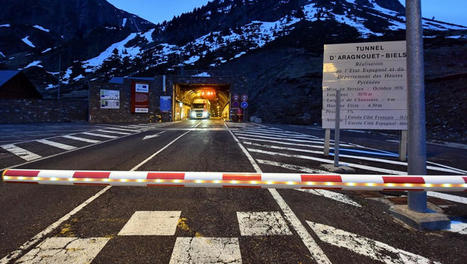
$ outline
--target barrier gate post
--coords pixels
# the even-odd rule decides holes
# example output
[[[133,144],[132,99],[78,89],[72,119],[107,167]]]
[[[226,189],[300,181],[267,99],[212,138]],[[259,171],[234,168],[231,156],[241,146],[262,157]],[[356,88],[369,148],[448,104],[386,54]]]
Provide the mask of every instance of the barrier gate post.
[[[407,68],[408,104],[408,175],[426,175],[426,139],[425,116],[425,98],[424,75],[423,33],[421,15],[421,0],[406,0],[406,29],[407,51]],[[427,212],[427,193],[422,191],[413,191],[408,193],[408,209],[418,212]]]

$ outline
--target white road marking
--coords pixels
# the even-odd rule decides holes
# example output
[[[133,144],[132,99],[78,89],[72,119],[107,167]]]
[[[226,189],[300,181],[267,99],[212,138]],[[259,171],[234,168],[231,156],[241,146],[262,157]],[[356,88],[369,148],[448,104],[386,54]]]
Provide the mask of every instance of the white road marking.
[[[40,139],[42,140],[36,140],[37,142],[51,146],[65,150],[72,150],[77,148],[77,147],[53,141],[45,139]]]
[[[281,156],[291,158],[297,158],[316,161],[324,163],[333,164],[334,162],[333,160],[329,160],[310,156],[301,155],[287,154],[276,152],[266,151],[258,149],[254,149],[248,148],[248,151],[267,155],[277,156]],[[393,170],[386,169],[375,167],[357,164],[345,162],[341,164],[345,165],[344,164],[348,166],[365,170],[378,172],[390,174],[404,175],[408,174],[405,172]]]
[[[0,260],[0,264],[5,264],[18,257],[22,254],[21,253],[27,250],[38,242],[50,233],[61,225],[61,224],[69,219],[83,208],[99,197],[109,189],[110,189],[110,186],[107,186],[78,206],[71,211],[67,214],[52,224],[25,243],[16,250],[12,252]]]
[[[244,133],[238,133],[237,131],[236,135],[243,136],[258,138],[269,139],[277,140],[278,139],[284,140],[292,142],[309,143],[322,143],[322,141],[316,140],[308,140],[294,139],[286,137],[275,137],[263,136],[255,135]]]
[[[467,235],[467,223],[453,220],[450,224],[450,229],[448,230],[447,231],[459,233],[465,235]]]
[[[313,169],[301,166],[273,161],[258,159],[256,159],[257,162],[261,164],[267,165],[284,168],[289,170],[298,171],[309,173],[318,174],[329,174],[329,172],[321,170]]]
[[[109,138],[113,139],[118,138],[118,136],[114,136],[101,134],[89,132],[82,132],[84,133],[80,133],[82,134],[98,137]]]
[[[237,134],[241,133],[244,134],[259,135],[268,136],[287,137],[301,139],[299,138],[306,139],[317,139],[317,137],[301,134],[280,133],[263,132],[249,131],[248,131],[242,130],[235,133]]]
[[[431,164],[437,166],[442,167],[456,171],[460,174],[467,174],[467,171],[465,170],[460,169],[438,163],[436,163],[431,161],[427,161],[428,164]]]
[[[38,159],[42,157],[42,156],[39,155],[24,149],[13,144],[9,144],[5,145],[0,146],[7,151],[27,161],[30,161]]]
[[[90,143],[94,143],[93,144],[101,142],[102,141],[96,140],[95,140],[84,138],[79,137],[70,135],[63,135],[65,136],[61,136],[61,137],[74,140],[79,141]]]
[[[57,237],[53,237],[47,239],[18,260],[16,263],[24,264],[35,263],[66,263],[83,264],[90,263],[104,247],[111,238],[79,238]]]
[[[116,130],[118,131],[129,132],[133,133],[142,132],[138,129],[128,129],[116,127],[106,127],[103,129],[108,130]]]
[[[310,193],[314,195],[320,196],[334,200],[343,203],[351,205],[357,207],[362,207],[361,205],[356,202],[352,200],[347,196],[343,194],[326,190],[322,190],[316,189],[318,190],[306,189],[297,189],[295,190]]]
[[[189,263],[196,264],[225,263],[238,264],[242,263],[241,255],[238,238],[226,238],[204,237],[178,237],[176,240],[169,264],[184,264]]]
[[[64,222],[66,221],[81,210],[86,206],[99,197],[112,187],[111,186],[107,186],[78,206],[71,211],[67,214],[52,224],[15,250],[10,253],[6,256],[0,260],[0,264],[7,264],[12,260],[18,258],[24,252],[28,250],[46,236],[57,228]],[[190,132],[190,130],[172,141],[160,150],[154,154],[150,156],[152,158],[161,152],[180,138]],[[135,171],[151,159],[148,158],[131,169],[129,171]],[[83,149],[88,147],[78,148]],[[58,155],[52,155],[57,156]]]
[[[426,193],[428,196],[442,199],[454,202],[465,204],[467,204],[467,198],[450,194],[441,193],[437,192],[430,191]]]
[[[404,263],[433,263],[432,261],[424,257],[399,249],[393,247],[384,243],[364,237],[329,226],[307,221],[308,224],[322,241],[338,247],[345,248],[354,252],[368,257],[374,260],[389,263],[399,264]]]
[[[377,162],[395,165],[403,166],[407,166],[407,162],[405,162],[375,158],[362,156],[358,156],[345,154],[340,154],[340,157],[345,158],[355,159],[369,161],[373,162]],[[259,144],[246,141],[244,141],[243,144],[255,146],[272,149],[286,150],[289,151],[302,152],[321,155],[323,153],[320,151],[315,151],[306,149],[292,148],[284,147],[269,145]],[[427,166],[428,171],[429,170],[445,172],[454,173],[459,173],[459,172],[449,169],[431,166]]]
[[[128,132],[114,131],[102,129],[100,129],[96,131],[107,133],[122,135],[128,135],[133,134]]]
[[[175,235],[176,229],[181,213],[181,211],[136,211],[117,235],[122,236],[171,236]]]
[[[279,212],[237,212],[237,217],[239,225],[240,232],[242,236],[262,236],[285,235],[292,235],[292,233],[288,227],[286,223]]]
[[[157,137],[158,137],[162,134],[166,132],[167,131],[163,131],[152,135],[148,135],[143,138],[143,140],[151,139]]]
[[[275,200],[281,209],[288,222],[290,223],[301,239],[302,241],[309,251],[311,255],[317,263],[331,263],[328,258],[313,238],[307,231],[298,218],[276,190],[277,189],[268,189],[268,190]],[[246,156],[257,173],[262,173],[262,171],[254,159],[244,146],[240,142],[232,132],[225,123],[226,127],[243,152]]]

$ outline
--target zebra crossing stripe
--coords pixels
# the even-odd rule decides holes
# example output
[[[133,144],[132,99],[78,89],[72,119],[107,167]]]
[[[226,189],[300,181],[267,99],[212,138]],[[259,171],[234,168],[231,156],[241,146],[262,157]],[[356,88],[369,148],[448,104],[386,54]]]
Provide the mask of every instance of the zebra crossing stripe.
[[[72,150],[76,148],[77,147],[73,146],[57,142],[45,139],[40,139],[42,140],[36,140],[37,142],[51,146],[65,150]]]
[[[83,134],[93,136],[106,138],[110,138],[113,139],[118,138],[118,136],[114,136],[101,134],[89,132],[84,132],[80,134]]]
[[[96,130],[100,132],[109,133],[123,135],[131,135],[132,133],[125,132],[113,131],[101,129],[98,129],[100,130]]]
[[[140,132],[140,130],[136,129],[126,129],[114,127],[106,127],[103,129],[108,130],[114,130],[126,132]]]
[[[79,137],[70,135],[63,135],[65,136],[61,136],[61,137],[74,140],[79,141],[90,143],[94,143],[93,144],[101,142],[102,141],[96,140],[95,140],[84,138]]]
[[[6,145],[0,146],[7,151],[27,161],[30,161],[38,159],[42,157],[42,156],[39,155],[22,148],[17,146],[13,144],[8,144]]]

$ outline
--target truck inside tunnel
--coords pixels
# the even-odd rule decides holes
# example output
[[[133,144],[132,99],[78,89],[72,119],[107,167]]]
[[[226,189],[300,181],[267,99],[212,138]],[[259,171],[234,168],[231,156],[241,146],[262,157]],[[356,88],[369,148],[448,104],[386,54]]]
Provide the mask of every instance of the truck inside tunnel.
[[[205,84],[201,83],[191,84],[175,83],[173,88],[173,106],[172,117],[174,121],[190,119],[230,119],[230,101],[231,93],[230,84],[217,84],[207,83]]]

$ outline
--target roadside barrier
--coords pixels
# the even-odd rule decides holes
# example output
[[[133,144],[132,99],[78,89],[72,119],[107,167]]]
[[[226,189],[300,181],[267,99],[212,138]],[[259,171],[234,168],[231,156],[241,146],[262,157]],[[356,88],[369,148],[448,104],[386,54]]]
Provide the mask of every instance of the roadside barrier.
[[[225,188],[269,188],[308,189],[323,189],[365,191],[436,191],[455,192],[467,190],[467,176],[463,175],[427,176],[362,175],[348,174],[344,175],[334,174],[327,175],[315,174],[277,173],[248,173],[226,172],[161,172],[139,171],[96,171],[52,170],[31,170],[7,169],[2,174],[3,182],[10,183],[47,184],[62,185],[101,185],[124,186],[157,187],[202,187]]]

